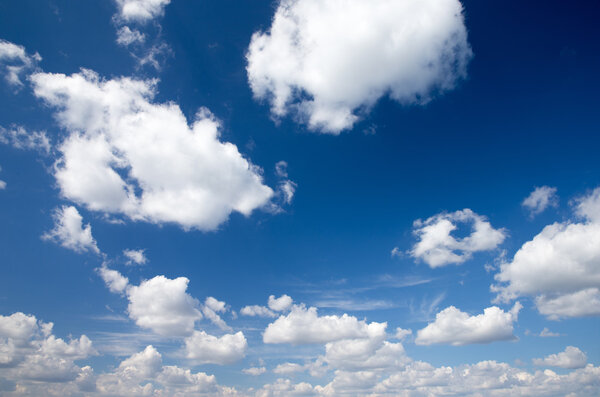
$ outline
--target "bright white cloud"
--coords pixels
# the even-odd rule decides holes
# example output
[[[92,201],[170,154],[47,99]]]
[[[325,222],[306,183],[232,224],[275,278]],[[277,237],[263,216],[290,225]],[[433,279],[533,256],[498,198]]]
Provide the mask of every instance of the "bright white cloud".
[[[192,334],[195,322],[203,317],[199,309],[199,302],[188,294],[186,292],[189,280],[184,277],[169,279],[163,276],[157,276],[151,279],[143,281],[139,286],[131,286],[127,291],[129,301],[128,310],[129,316],[141,327],[150,329],[160,335],[168,337],[186,336]]]
[[[155,18],[162,16],[164,12],[164,8],[170,3],[170,0],[116,0],[119,11],[119,17],[126,21],[134,21],[143,23]]]
[[[315,307],[306,308],[304,305],[294,305],[290,313],[284,316],[281,316],[267,327],[263,335],[263,339],[264,343],[287,343],[296,345],[301,344],[327,343],[344,339],[350,339],[367,338],[371,329],[380,327],[382,323],[377,323],[373,322],[368,324],[363,320],[359,320],[355,317],[344,314],[341,316],[333,315],[319,316]]]
[[[541,187],[536,187],[526,199],[522,202],[522,206],[526,208],[530,213],[532,217],[542,212],[549,207],[552,206],[556,207],[558,204],[558,198],[556,194],[557,190],[555,187],[543,186]]]
[[[277,314],[267,308],[263,306],[255,305],[245,306],[240,310],[240,314],[247,316],[258,317],[270,317],[272,318],[277,317]]]
[[[23,46],[17,45],[8,41],[0,39],[0,68],[4,69],[5,77],[8,83],[18,87],[23,85],[20,75],[27,71],[31,71],[42,58],[38,53],[31,55],[28,54]]]
[[[55,222],[54,228],[42,236],[43,239],[55,241],[64,247],[80,253],[90,251],[100,255],[100,251],[94,238],[93,238],[90,224],[83,226],[83,219],[76,208],[72,206],[64,206],[55,210],[53,217]]]
[[[564,317],[575,317],[600,314],[600,187],[588,195],[577,200],[575,211],[577,215],[583,218],[583,222],[578,223],[570,222],[555,223],[547,226],[530,241],[526,242],[516,253],[511,261],[500,265],[500,272],[494,276],[498,284],[492,286],[492,290],[498,293],[498,300],[509,301],[520,296],[534,296],[539,311],[552,319]]]
[[[277,365],[272,372],[276,374],[284,375],[288,375],[296,373],[305,371],[306,370],[306,366],[295,363],[291,363],[288,362]]]
[[[484,309],[484,313],[473,316],[461,311],[453,306],[448,307],[437,314],[435,321],[418,331],[415,343],[419,345],[444,344],[450,344],[455,346],[479,343],[489,343],[497,341],[512,340],[517,339],[513,334],[513,324],[518,320],[518,313],[522,307],[518,301],[509,312],[505,312],[501,309],[495,306]]]
[[[148,260],[146,256],[145,255],[145,250],[143,249],[137,250],[133,250],[127,249],[123,251],[123,255],[127,258],[128,258],[127,264],[130,265],[142,265],[146,264]]]
[[[210,335],[203,331],[194,331],[192,335],[185,339],[185,350],[187,358],[199,364],[207,364],[209,363],[222,365],[229,364],[238,361],[244,357],[247,349],[247,340],[242,332],[238,332],[234,334],[228,334],[218,337]]]
[[[219,140],[219,123],[206,108],[199,111],[191,128],[178,105],[173,103],[157,104],[151,102],[155,91],[155,81],[142,81],[126,78],[103,80],[93,72],[85,70],[73,75],[37,73],[31,77],[35,94],[57,109],[56,119],[70,134],[59,147],[62,158],[56,163],[54,173],[63,196],[86,206],[91,210],[125,215],[132,219],[158,223],[173,222],[187,229],[213,230],[226,221],[233,210],[248,216],[253,210],[267,205],[274,194],[272,189],[263,185],[260,170],[241,155],[236,146]]]
[[[432,268],[444,266],[450,264],[460,264],[471,258],[473,253],[492,250],[502,243],[506,237],[506,231],[502,229],[494,229],[485,217],[479,215],[468,209],[451,213],[441,213],[429,218],[424,221],[420,219],[414,222],[414,233],[419,239],[410,252],[412,256],[422,260]],[[471,224],[472,233],[463,238],[456,238],[451,233],[457,229],[457,224]]]
[[[145,35],[139,31],[135,29],[131,29],[127,26],[122,26],[117,32],[117,40],[116,40],[119,45],[126,46],[133,44],[142,44],[145,40]]]
[[[542,359],[533,359],[533,363],[538,366],[548,366],[572,369],[582,368],[586,366],[587,362],[587,358],[586,354],[576,347],[571,346],[567,346],[564,351],[556,354],[552,354]]]
[[[278,312],[286,311],[290,309],[292,305],[293,301],[291,297],[285,294],[278,298],[277,299],[274,295],[270,295],[268,299],[268,307],[272,310]]]
[[[129,285],[129,280],[117,271],[110,269],[105,266],[101,266],[97,271],[111,292],[116,293],[122,293],[126,290]]]
[[[540,332],[539,336],[542,337],[557,337],[562,336],[558,333],[556,333],[551,331],[546,327],[545,326],[541,332]]]
[[[249,83],[256,98],[270,100],[272,113],[278,118],[292,112],[308,124],[310,129],[336,134],[345,129],[351,128],[358,119],[358,115],[386,95],[403,104],[424,104],[440,93],[454,88],[458,80],[466,76],[466,67],[472,55],[467,39],[461,4],[458,0],[348,0],[281,0],[275,13],[269,32],[257,32],[253,35],[247,54]]]
[[[212,297],[207,297],[204,305],[202,309],[202,312],[206,318],[207,318],[221,329],[227,331],[232,331],[232,328],[227,325],[226,322],[216,313],[223,313],[228,310],[225,302],[219,301]]]
[[[50,141],[45,131],[28,131],[22,126],[13,125],[8,130],[0,125],[0,143],[10,145],[18,149],[22,149],[37,150],[45,153],[49,153],[51,149]]]

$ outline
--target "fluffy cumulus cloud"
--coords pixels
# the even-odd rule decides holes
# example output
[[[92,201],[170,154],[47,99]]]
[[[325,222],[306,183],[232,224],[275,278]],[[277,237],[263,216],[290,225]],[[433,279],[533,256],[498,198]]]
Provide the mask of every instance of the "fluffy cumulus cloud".
[[[0,127],[0,143],[10,145],[18,149],[36,150],[45,153],[49,153],[51,149],[50,141],[45,131],[28,131],[23,126],[14,125],[7,129],[1,126]]]
[[[71,75],[38,73],[31,77],[35,95],[57,110],[56,119],[70,134],[59,146],[60,158],[55,165],[54,174],[64,197],[84,205],[91,210],[124,215],[131,219],[159,223],[169,222],[178,224],[186,229],[214,230],[235,211],[245,215],[268,204],[274,192],[262,182],[261,171],[242,156],[234,144],[219,141],[220,124],[208,110],[200,109],[191,127],[177,104],[171,103],[156,104],[151,101],[155,91],[155,82],[121,78],[103,81],[95,72],[85,71]]]
[[[546,209],[551,206],[556,207],[558,204],[558,198],[556,194],[557,190],[555,187],[544,186],[540,187],[536,187],[526,199],[522,202],[522,206],[527,209],[532,217],[542,212]]]
[[[252,37],[247,54],[249,83],[256,98],[269,100],[273,115],[280,117],[290,112],[308,123],[310,129],[334,134],[351,127],[359,118],[357,114],[373,105],[381,97],[388,94],[394,100],[404,104],[425,104],[437,94],[454,88],[458,80],[466,76],[466,68],[472,54],[467,38],[461,3],[457,0],[374,0],[367,2],[360,0],[280,0],[268,32],[256,32]]]
[[[128,287],[127,294],[129,300],[128,311],[130,318],[134,320],[138,326],[149,329],[162,336],[172,337],[192,335],[196,321],[202,318],[198,301],[186,292],[189,280],[184,277],[169,279],[163,276],[157,276],[151,279],[143,281],[139,286]]]
[[[54,228],[42,236],[43,239],[55,241],[64,247],[79,252],[93,252],[99,255],[100,251],[95,240],[92,235],[91,226],[88,224],[84,226],[82,217],[76,208],[72,206],[63,206],[55,211],[53,216],[55,223]]]
[[[499,273],[495,277],[497,284],[492,286],[492,290],[498,293],[498,301],[509,301],[520,296],[533,296],[539,311],[552,319],[567,317],[576,317],[600,314],[600,187],[576,201],[575,213],[581,222],[569,221],[548,225],[530,241],[526,242],[515,254],[512,261],[501,264]]]
[[[126,290],[129,285],[129,280],[117,271],[110,269],[105,266],[103,266],[98,269],[98,273],[105,283],[111,292],[116,293],[122,293]]]
[[[293,303],[293,299],[285,294],[277,298],[274,295],[270,295],[268,299],[268,307],[257,305],[249,305],[244,307],[240,310],[240,314],[247,316],[258,317],[269,317],[273,318],[278,316],[277,312],[282,312],[289,311]]]
[[[0,39],[0,68],[5,74],[5,79],[10,85],[18,87],[23,85],[21,79],[21,75],[28,71],[31,71],[42,58],[38,53],[31,55],[27,53],[24,47],[5,40]]]
[[[217,300],[213,297],[207,297],[204,305],[202,309],[202,312],[206,318],[210,320],[213,324],[217,325],[221,329],[227,331],[231,331],[232,329],[226,323],[219,315],[218,313],[224,313],[228,311],[228,308],[225,302]]]
[[[556,354],[552,354],[542,359],[534,359],[533,363],[538,366],[548,366],[572,369],[582,368],[586,366],[587,362],[587,358],[586,354],[576,347],[571,346],[567,346],[564,351]]]
[[[373,322],[368,324],[363,320],[359,320],[355,317],[344,314],[342,316],[332,315],[319,316],[316,307],[307,307],[303,305],[294,305],[290,313],[286,315],[281,316],[267,327],[263,335],[263,341],[266,343],[287,343],[296,345],[303,344],[325,343],[344,339],[361,338],[367,338],[370,331],[374,328],[378,328],[382,324]]]
[[[473,212],[469,209],[465,209],[451,213],[441,213],[424,220],[418,220],[414,222],[414,233],[419,239],[410,252],[412,256],[423,261],[433,268],[453,264],[460,264],[471,258],[474,252],[493,250],[506,239],[506,231],[502,229],[494,229],[486,218]],[[470,224],[472,229],[468,236],[461,238],[456,237],[451,234],[458,228],[457,224]]]
[[[277,314],[269,309],[263,306],[257,305],[248,305],[250,306],[245,306],[240,310],[240,314],[245,316],[258,317],[273,317],[271,318],[277,317]]]
[[[278,312],[286,311],[290,309],[292,305],[293,301],[291,297],[285,294],[277,298],[273,295],[269,296],[268,301],[268,307],[272,310]]]
[[[441,344],[462,345],[480,343],[490,343],[495,341],[512,340],[517,338],[513,335],[513,324],[518,320],[518,313],[522,307],[518,301],[509,312],[505,312],[501,309],[495,306],[484,309],[484,313],[472,316],[452,306],[448,307],[437,314],[435,320],[424,328],[418,331],[415,343],[421,345]]]
[[[18,312],[8,316],[0,315],[0,378],[10,379],[14,385],[23,383],[36,382],[64,383],[76,380],[85,370],[74,363],[75,360],[83,359],[97,354],[89,338],[84,335],[77,339],[72,339],[68,342],[52,334],[53,324],[40,321],[34,316]]]
[[[163,15],[165,7],[169,4],[171,0],[115,0],[119,11],[118,17],[125,21],[133,21],[143,23]]]
[[[247,348],[247,340],[242,332],[238,332],[234,334],[226,334],[220,337],[210,335],[203,331],[195,331],[192,335],[185,339],[185,347],[186,357],[196,363],[201,364],[206,364],[210,363],[223,365],[230,364],[239,360],[245,356]]]
[[[123,250],[123,254],[127,259],[127,264],[130,265],[142,265],[146,264],[148,260],[146,256],[145,255],[145,251],[144,249],[134,250],[128,249]]]

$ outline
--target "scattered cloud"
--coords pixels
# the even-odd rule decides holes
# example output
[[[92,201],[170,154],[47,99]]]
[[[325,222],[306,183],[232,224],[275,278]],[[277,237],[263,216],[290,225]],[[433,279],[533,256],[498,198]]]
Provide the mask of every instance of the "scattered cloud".
[[[31,72],[42,59],[38,53],[31,55],[27,53],[24,47],[5,40],[0,39],[0,68],[5,74],[6,81],[11,85],[15,87],[19,87],[23,86],[21,79],[21,75],[25,72]]]
[[[584,368],[587,363],[587,358],[586,354],[576,347],[571,346],[567,346],[564,351],[556,354],[552,354],[542,359],[533,359],[533,363],[537,366],[547,366],[573,369]]]
[[[501,264],[499,273],[494,276],[498,283],[492,286],[492,291],[498,293],[496,300],[507,302],[521,296],[534,296],[538,311],[553,320],[565,317],[576,317],[600,314],[600,235],[600,187],[576,201],[575,214],[582,218],[582,222],[569,221],[548,225],[530,241],[526,242],[516,253],[512,260]]]
[[[266,372],[266,368],[264,367],[250,367],[252,368],[247,368],[242,370],[242,372],[248,375],[254,376],[258,376],[265,373]]]
[[[522,206],[527,209],[532,217],[541,213],[550,206],[554,207],[558,206],[558,197],[556,194],[558,188],[546,186],[536,187],[526,199],[522,202]]]
[[[169,4],[171,0],[115,0],[118,7],[118,17],[124,21],[129,22],[145,23],[163,15],[165,7]]]
[[[100,254],[97,244],[92,235],[92,230],[90,224],[83,226],[83,219],[76,208],[72,206],[63,206],[55,210],[53,216],[55,224],[54,228],[42,236],[43,239],[57,242],[64,247],[80,253],[89,252]]]
[[[147,257],[145,255],[145,250],[143,249],[136,250],[124,249],[123,254],[128,260],[126,264],[131,265],[143,265],[147,263],[148,261]]]
[[[17,149],[21,149],[36,150],[46,154],[50,152],[51,148],[50,140],[47,136],[45,131],[27,131],[23,126],[12,125],[8,130],[0,125],[0,143],[10,145]]]
[[[518,313],[522,307],[518,301],[509,312],[505,312],[501,309],[495,306],[484,309],[483,314],[472,316],[452,306],[445,309],[436,315],[435,321],[418,331],[415,343],[419,345],[444,344],[450,344],[456,346],[479,343],[489,343],[497,341],[512,340],[517,338],[513,335],[513,324],[517,321]]]
[[[414,222],[414,233],[419,239],[410,252],[412,256],[425,262],[432,268],[440,267],[450,264],[460,264],[471,258],[472,253],[493,250],[506,239],[506,231],[502,229],[494,229],[484,216],[479,215],[468,209],[463,210],[450,213],[441,213],[429,218],[424,221],[420,219]],[[472,229],[471,234],[463,238],[456,238],[451,233],[456,230],[459,223],[471,224]]]
[[[69,132],[69,136],[59,145],[60,159],[55,165],[54,174],[64,197],[84,205],[91,210],[111,214],[123,214],[134,220],[141,220],[156,223],[175,223],[186,229],[215,230],[235,211],[248,216],[256,209],[268,205],[274,191],[263,184],[260,170],[244,158],[233,144],[220,142],[219,137],[220,124],[208,110],[200,109],[192,126],[188,124],[178,105],[171,103],[159,104],[151,102],[155,92],[155,81],[143,81],[126,78],[103,80],[93,71],[85,70],[73,75],[37,73],[31,77],[35,94],[57,110],[56,119]]]
[[[231,331],[232,329],[225,322],[217,313],[224,313],[228,310],[227,306],[225,302],[219,301],[213,297],[207,297],[204,305],[202,309],[202,312],[206,318],[210,320],[213,324],[217,325],[221,329],[227,331]]]
[[[240,315],[241,314],[245,316],[258,317],[273,317],[271,318],[277,317],[277,314],[267,308],[263,306],[256,305],[244,306],[240,311]]]
[[[129,285],[129,280],[117,271],[110,269],[105,266],[101,266],[97,271],[111,292],[116,293],[124,293]]]
[[[269,32],[256,32],[252,37],[247,54],[249,84],[256,98],[269,100],[273,116],[280,117],[292,113],[314,130],[335,134],[352,127],[362,113],[387,94],[394,100],[403,104],[425,104],[438,94],[453,89],[458,81],[466,76],[467,65],[472,56],[464,23],[462,4],[457,0],[433,0],[400,2],[392,0],[378,0],[366,2],[359,0],[341,2],[334,0],[288,0],[279,2]]]
[[[288,311],[292,307],[293,301],[291,297],[285,294],[277,298],[273,295],[270,295],[268,299],[268,307],[272,310],[278,312]]]
[[[117,40],[116,40],[118,44],[124,46],[128,46],[132,44],[143,44],[146,38],[145,35],[138,30],[134,29],[133,30],[128,26],[122,26],[117,32]]]
[[[194,331],[192,335],[185,339],[185,350],[187,358],[199,364],[207,364],[209,363],[222,365],[229,364],[240,360],[245,356],[247,348],[247,340],[242,332],[238,332],[234,334],[227,334],[220,337],[209,335],[203,331]]]
[[[561,336],[561,334],[550,331],[546,326],[540,333],[539,336],[542,337],[557,337]]]

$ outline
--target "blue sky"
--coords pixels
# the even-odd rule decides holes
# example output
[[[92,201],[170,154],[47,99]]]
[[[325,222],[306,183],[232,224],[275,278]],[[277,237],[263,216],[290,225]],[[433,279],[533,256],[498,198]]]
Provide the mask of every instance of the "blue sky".
[[[0,2],[0,342],[0,396],[111,396],[468,395],[596,396],[600,387],[600,194],[597,101],[600,44],[599,7],[591,2],[546,1],[542,6],[513,1],[487,2],[448,0],[320,0],[245,1],[121,0],[76,2],[20,0]]]

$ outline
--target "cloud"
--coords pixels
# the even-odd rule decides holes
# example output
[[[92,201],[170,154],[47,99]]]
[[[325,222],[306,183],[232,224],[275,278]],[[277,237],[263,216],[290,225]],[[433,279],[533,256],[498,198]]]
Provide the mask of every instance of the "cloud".
[[[0,374],[16,383],[26,381],[63,383],[76,380],[81,373],[83,369],[75,364],[74,360],[83,359],[97,354],[89,338],[82,334],[79,339],[73,339],[68,342],[52,334],[53,324],[40,321],[34,316],[17,312],[7,316],[0,315]]]
[[[225,322],[217,313],[223,313],[227,311],[226,303],[218,300],[212,297],[207,297],[204,305],[202,309],[202,312],[206,318],[207,318],[221,329],[226,331],[230,331],[233,329],[228,326]]]
[[[240,311],[240,314],[247,316],[258,317],[273,317],[271,318],[277,317],[277,314],[267,308],[263,306],[255,305],[250,305],[252,306],[247,306],[243,307]]]
[[[290,313],[285,316],[281,316],[267,327],[263,335],[263,339],[264,343],[287,343],[295,345],[302,344],[314,344],[331,342],[344,339],[361,338],[367,338],[371,329],[382,325],[375,322],[368,324],[363,320],[359,320],[355,317],[344,314],[341,316],[334,315],[318,316],[317,308],[313,307],[307,308],[303,305],[294,305]]]
[[[30,55],[27,53],[24,47],[5,40],[0,39],[0,68],[4,69],[5,78],[10,85],[18,87],[23,85],[20,75],[24,72],[33,70],[37,63],[41,61],[41,56],[37,53]]]
[[[64,247],[80,253],[91,251],[97,254],[101,254],[92,235],[91,226],[88,224],[83,227],[83,219],[76,208],[72,206],[64,206],[55,210],[53,217],[55,222],[54,228],[42,236],[43,239],[55,241]]]
[[[582,222],[569,221],[548,225],[530,241],[526,242],[515,254],[512,260],[501,264],[499,273],[495,275],[496,284],[491,287],[492,291],[498,293],[496,300],[507,302],[521,296],[534,296],[538,311],[552,319],[567,317],[576,317],[600,314],[600,187],[576,201],[575,214],[582,218]]]
[[[50,141],[45,131],[28,131],[22,126],[13,125],[8,130],[0,125],[0,143],[10,145],[17,149],[21,149],[36,150],[45,153],[49,153],[51,149]]]
[[[243,332],[238,332],[234,334],[228,334],[218,337],[210,335],[203,331],[194,331],[192,335],[185,339],[185,350],[187,358],[199,364],[210,364],[208,363],[223,365],[229,364],[238,361],[244,357],[247,349],[247,342]]]
[[[123,251],[123,255],[128,258],[127,264],[130,265],[142,265],[146,264],[148,260],[146,256],[145,255],[145,251],[144,249],[136,250],[132,250],[126,249]]]
[[[412,256],[425,262],[432,268],[440,267],[450,264],[460,264],[471,258],[472,253],[493,250],[506,239],[506,231],[502,229],[494,229],[485,217],[479,215],[468,209],[451,213],[440,213],[423,221],[419,219],[414,222],[414,233],[419,239],[410,252]],[[450,234],[457,229],[457,223],[473,224],[471,234],[463,238],[456,238]]]
[[[99,274],[111,292],[116,293],[122,293],[126,290],[129,285],[129,280],[116,270],[109,269],[104,265],[97,270]]]
[[[203,317],[198,308],[199,302],[188,294],[186,292],[189,280],[184,277],[169,279],[163,276],[157,276],[151,279],[143,281],[139,286],[132,286],[126,291],[129,300],[128,311],[130,318],[134,320],[138,326],[149,329],[162,336],[170,337],[187,336],[192,334],[195,322]]]
[[[164,12],[164,8],[170,3],[170,0],[116,0],[119,12],[119,18],[127,22],[132,21],[141,23],[145,23],[155,18],[162,16]]]
[[[72,75],[38,73],[31,77],[35,95],[57,110],[56,119],[70,133],[58,148],[61,155],[55,166],[54,175],[64,197],[84,205],[91,210],[114,214],[122,214],[133,220],[141,220],[154,223],[175,223],[186,229],[214,230],[235,211],[248,216],[256,209],[266,206],[274,193],[272,189],[262,183],[261,171],[242,156],[235,145],[219,141],[220,124],[208,110],[200,109],[191,128],[178,105],[171,103],[152,103],[156,81],[143,81],[126,78],[103,80],[93,71],[85,70]]]
[[[290,309],[292,305],[293,301],[291,297],[285,294],[280,297],[276,299],[274,295],[270,295],[268,299],[268,307],[272,310],[278,312],[286,311]]]
[[[275,167],[276,171],[275,171],[277,176],[284,178],[286,178],[288,177],[287,166],[288,168],[288,163],[285,161],[280,161],[276,163]]]
[[[335,134],[352,127],[362,113],[385,95],[402,104],[425,104],[438,94],[453,89],[458,81],[466,76],[467,65],[472,56],[464,23],[461,3],[457,0],[374,0],[367,2],[359,0],[340,1],[334,0],[281,0],[276,11],[269,32],[254,32],[247,54],[249,84],[256,98],[270,100],[272,114],[277,118],[292,113],[306,123],[310,129]]]
[[[122,26],[117,32],[117,38],[116,42],[120,45],[124,46],[128,46],[132,44],[140,44],[144,43],[145,39],[145,35],[139,31],[135,29],[131,29],[127,26]]]
[[[254,376],[258,376],[265,373],[266,372],[266,368],[264,367],[250,367],[252,368],[247,368],[242,370],[242,372],[248,375]]]
[[[513,334],[513,323],[517,321],[518,313],[522,307],[518,301],[509,312],[505,312],[498,307],[494,306],[485,309],[483,314],[472,316],[452,306],[448,307],[437,314],[435,321],[418,331],[415,343],[419,345],[444,344],[450,344],[455,346],[479,343],[489,343],[497,341],[512,340],[517,339]]]
[[[6,188],[7,184],[5,181],[1,180],[0,181],[0,190],[4,190]]]
[[[533,359],[533,363],[538,366],[548,366],[572,369],[576,369],[585,367],[587,363],[587,358],[586,354],[576,347],[571,346],[567,346],[565,350],[557,354],[552,354],[542,359]]]
[[[296,373],[305,371],[306,370],[306,366],[295,363],[291,363],[288,362],[277,365],[272,372],[276,374],[284,375],[288,375]]]
[[[556,194],[557,190],[555,187],[543,186],[541,187],[536,187],[532,193],[522,202],[522,206],[526,208],[530,212],[530,216],[532,217],[542,212],[550,206],[555,207],[558,205],[558,198]]]
[[[539,336],[542,337],[557,337],[562,336],[558,333],[556,333],[551,331],[546,327],[540,332]]]

